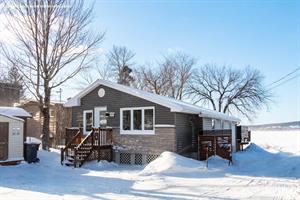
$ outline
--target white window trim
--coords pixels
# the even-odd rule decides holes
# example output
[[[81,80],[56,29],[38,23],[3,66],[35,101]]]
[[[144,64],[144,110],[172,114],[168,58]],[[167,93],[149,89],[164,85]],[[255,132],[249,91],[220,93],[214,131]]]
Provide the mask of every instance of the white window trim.
[[[125,108],[120,108],[120,134],[125,135],[155,135],[155,107],[129,107]],[[153,109],[153,130],[144,130],[144,110],[146,110],[147,109]],[[135,110],[142,110],[142,130],[134,130],[133,127],[133,111]],[[130,116],[131,130],[123,130],[123,111],[125,110],[130,110]]]
[[[156,123],[155,128],[174,128],[175,126],[176,125],[166,124],[157,124]]]
[[[92,113],[92,125],[94,122],[94,117],[93,110],[84,110],[83,113],[83,134],[88,134],[88,132],[86,132],[86,115],[84,114],[88,113]]]

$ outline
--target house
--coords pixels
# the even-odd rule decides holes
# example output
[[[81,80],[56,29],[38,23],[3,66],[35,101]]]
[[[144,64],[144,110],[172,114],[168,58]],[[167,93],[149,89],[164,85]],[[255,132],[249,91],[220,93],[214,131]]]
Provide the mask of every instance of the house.
[[[70,126],[70,116],[71,116],[68,108],[63,107],[63,103],[59,102],[51,101],[50,106],[50,122],[49,126],[50,132],[49,137],[50,135],[50,143],[49,143],[51,147],[55,147],[61,145],[65,143],[64,139],[65,137],[65,128],[66,126]],[[39,139],[41,139],[42,133],[42,128],[43,118],[41,113],[40,110],[38,102],[33,100],[29,100],[31,101],[22,102],[20,106],[18,106],[22,108],[28,112],[32,115],[32,118],[28,119],[27,122],[26,130],[28,138],[29,137],[33,137]]]
[[[24,159],[24,142],[26,138],[26,132],[24,131],[26,126],[26,119],[31,115],[21,108],[9,107],[0,107],[0,164],[12,164],[20,162]]]
[[[232,145],[235,150],[235,130],[236,124],[240,121],[238,118],[177,100],[118,84],[103,80],[97,80],[85,89],[64,104],[65,107],[71,108],[71,125],[74,127],[82,127],[82,136],[75,135],[86,139],[82,139],[78,138],[78,141],[87,141],[94,127],[107,128],[112,129],[113,158],[117,163],[136,164],[143,164],[149,162],[154,159],[164,151],[170,151],[191,157],[198,158],[199,140],[199,135],[223,134],[232,137]],[[77,141],[73,134],[73,138],[62,152],[66,152],[73,142]],[[81,160],[87,160],[87,156],[92,152],[85,154]],[[92,137],[90,141],[95,141],[96,137]]]

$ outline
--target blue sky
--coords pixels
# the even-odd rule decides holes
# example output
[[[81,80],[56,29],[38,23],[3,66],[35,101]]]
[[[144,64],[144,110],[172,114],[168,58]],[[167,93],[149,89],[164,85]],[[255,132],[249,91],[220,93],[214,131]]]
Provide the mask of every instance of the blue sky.
[[[260,70],[265,76],[266,85],[271,83],[300,66],[300,1],[146,1],[95,1],[93,29],[97,31],[106,31],[105,39],[101,46],[104,50],[108,50],[114,45],[124,45],[136,52],[136,62],[140,64],[161,59],[161,55],[176,50],[180,50],[197,58],[199,66],[206,63],[226,64],[238,68],[243,68],[249,65]],[[300,120],[300,77],[297,78],[279,87],[274,90],[274,100],[269,109],[261,110],[252,123],[264,123]],[[64,96],[70,95],[65,91]],[[243,123],[249,123],[245,119]]]

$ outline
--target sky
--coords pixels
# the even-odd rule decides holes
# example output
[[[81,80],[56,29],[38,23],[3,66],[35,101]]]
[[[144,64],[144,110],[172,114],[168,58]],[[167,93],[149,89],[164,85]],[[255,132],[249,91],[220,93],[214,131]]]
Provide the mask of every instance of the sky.
[[[265,75],[265,85],[272,83],[300,66],[300,1],[275,1],[271,0],[267,1],[185,1],[107,1],[95,0],[92,29],[96,32],[106,32],[105,37],[100,47],[101,52],[107,52],[114,45],[120,45],[128,47],[136,53],[135,62],[141,64],[161,59],[162,55],[176,51],[182,51],[196,58],[198,67],[207,63],[214,63],[218,65],[229,65],[235,68],[242,69],[248,66],[258,69]],[[300,70],[298,70],[298,77],[272,90],[274,96],[273,101],[268,108],[260,110],[251,122],[241,117],[244,124],[256,124],[293,121],[300,120]],[[74,91],[75,81],[64,84],[63,91],[63,99],[73,96],[78,91]]]
[[[114,45],[123,45],[136,52],[135,61],[140,64],[161,59],[161,55],[180,50],[198,59],[197,67],[207,63],[214,63],[218,65],[227,65],[241,69],[247,66],[259,69],[264,74],[266,85],[272,83],[300,66],[300,1],[146,1],[95,1],[93,30],[106,32],[105,38],[101,46],[104,52],[109,50]],[[300,75],[298,77],[272,90],[274,96],[273,101],[268,108],[260,110],[250,123],[244,117],[242,123],[259,124],[263,123],[282,122],[300,120]]]

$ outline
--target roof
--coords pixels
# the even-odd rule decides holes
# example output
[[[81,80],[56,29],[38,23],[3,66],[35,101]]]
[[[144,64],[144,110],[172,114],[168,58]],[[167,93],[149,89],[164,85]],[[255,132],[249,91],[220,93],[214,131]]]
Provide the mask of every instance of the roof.
[[[80,106],[80,99],[100,85],[103,85],[129,94],[149,101],[170,108],[171,112],[175,112],[191,114],[197,114],[202,117],[208,117],[225,120],[229,121],[240,122],[240,119],[229,115],[212,110],[197,106],[183,101],[152,93],[127,86],[115,83],[109,81],[103,80],[98,79],[93,83],[72,98],[67,101],[63,106],[68,107]]]
[[[20,118],[12,116],[6,114],[0,113],[0,116],[2,116],[15,120],[24,122],[24,120]]]
[[[0,114],[16,117],[32,117],[30,113],[29,113],[25,110],[23,108],[15,107],[0,107]]]
[[[40,103],[36,100],[28,100],[21,102],[20,105],[21,106],[29,104],[36,104]],[[64,104],[66,102],[62,101],[51,100],[50,103],[50,105],[60,104]]]

